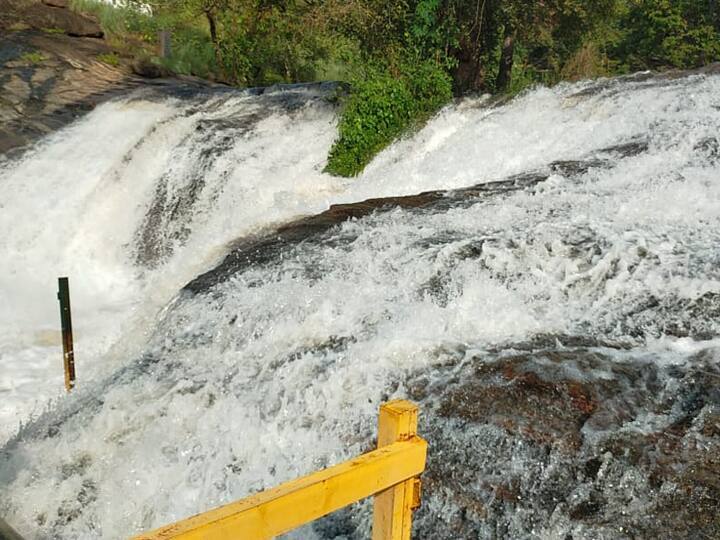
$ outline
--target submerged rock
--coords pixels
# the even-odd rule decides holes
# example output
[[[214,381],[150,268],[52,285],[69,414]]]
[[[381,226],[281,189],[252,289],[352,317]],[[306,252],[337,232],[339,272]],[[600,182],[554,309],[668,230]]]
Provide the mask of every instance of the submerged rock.
[[[172,72],[168,69],[153,62],[147,58],[139,58],[132,62],[132,69],[133,73],[141,77],[153,79],[172,76]]]
[[[428,373],[419,374],[407,384],[422,403],[424,432],[431,445],[425,483],[425,502],[417,517],[417,534],[423,538],[652,538],[717,538],[720,534],[720,403],[718,351],[706,351],[684,366],[666,366],[650,355],[607,349],[540,349],[528,352],[474,356],[465,368],[445,367],[430,375],[430,379],[450,381],[418,390],[417,379],[428,379]]]

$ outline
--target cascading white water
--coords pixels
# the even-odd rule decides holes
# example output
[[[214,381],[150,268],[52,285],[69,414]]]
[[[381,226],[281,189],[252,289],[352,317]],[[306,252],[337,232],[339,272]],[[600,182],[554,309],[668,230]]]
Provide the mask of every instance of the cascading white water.
[[[466,100],[443,110],[424,130],[384,151],[360,178],[343,182],[320,173],[336,125],[324,91],[293,89],[258,96],[230,93],[191,100],[132,100],[104,105],[84,120],[43,142],[19,162],[4,165],[0,178],[7,194],[0,215],[2,322],[2,395],[5,419],[21,419],[35,399],[58,394],[60,354],[47,333],[56,327],[55,276],[69,273],[75,302],[80,390],[22,429],[0,456],[0,511],[28,537],[115,538],[172,521],[273,485],[366,449],[372,439],[377,405],[384,399],[407,395],[406,379],[422,371],[544,335],[578,335],[609,342],[676,364],[688,363],[702,349],[718,363],[720,342],[668,337],[665,325],[669,311],[696,337],[717,338],[720,324],[709,314],[671,309],[720,293],[720,164],[717,135],[720,124],[720,76],[699,76],[670,80],[625,80],[594,86],[587,83],[535,90],[497,109],[482,107],[482,100]],[[192,277],[218,263],[231,241],[301,215],[321,211],[330,203],[464,187],[540,170],[543,180],[530,187],[419,210],[393,209],[344,223],[286,247],[259,263],[246,265],[202,291],[176,293]],[[584,160],[586,168],[548,167],[559,160]],[[610,148],[637,142],[643,149],[627,154]],[[318,529],[303,529],[298,537],[325,537]],[[367,529],[367,514],[360,512],[354,525]],[[658,308],[646,308],[648,298],[661,298]]]
[[[320,174],[319,167],[335,134],[332,108],[323,100],[327,91],[299,90],[281,94],[258,96],[235,92],[185,101],[132,99],[105,104],[76,124],[42,141],[19,162],[7,163],[0,171],[0,182],[6,194],[0,205],[0,249],[3,255],[0,265],[0,366],[0,440],[13,432],[31,410],[40,411],[46,401],[62,392],[57,301],[55,297],[56,277],[70,276],[80,386],[105,372],[118,354],[122,363],[152,328],[154,315],[187,281],[223,254],[224,244],[261,226],[322,209],[343,184]],[[206,185],[185,202],[182,192],[201,178]],[[293,98],[301,105],[289,112],[277,99],[291,102]],[[158,260],[137,261],[147,251],[155,251]],[[192,231],[177,241],[174,237],[185,227]],[[147,217],[152,209],[162,221],[156,223]],[[172,207],[187,204],[185,215]],[[142,233],[154,228],[154,237]]]

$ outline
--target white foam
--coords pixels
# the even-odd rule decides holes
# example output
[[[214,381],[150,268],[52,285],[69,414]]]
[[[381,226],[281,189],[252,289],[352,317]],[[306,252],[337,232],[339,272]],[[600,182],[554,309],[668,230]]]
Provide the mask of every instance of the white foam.
[[[133,250],[138,231],[163,175],[171,175],[170,187],[188,185],[183,173],[199,155],[188,155],[188,143],[200,121],[221,120],[238,112],[257,110],[259,98],[239,93],[210,100],[202,108],[172,100],[161,102],[134,100],[103,104],[84,119],[42,142],[19,162],[8,164],[0,173],[5,196],[0,203],[0,299],[0,394],[3,404],[0,410],[0,439],[12,432],[29,411],[62,392],[62,362],[59,350],[59,311],[55,295],[57,276],[70,276],[79,385],[86,384],[113,364],[107,354],[114,344],[118,349],[113,355],[124,359],[144,337],[158,310],[190,279],[222,256],[226,243],[258,227],[324,208],[329,197],[344,184],[319,172],[334,133],[334,117],[327,107],[311,105],[292,115],[276,113],[261,121],[250,136],[234,141],[212,168],[202,172],[208,185],[186,225],[194,232],[156,272],[136,267]]]
[[[208,186],[220,186],[221,197],[200,196],[187,242],[159,267],[139,272],[129,247],[163,171],[173,170],[172,186],[187,186],[187,148],[179,141],[198,126],[194,119],[222,118],[259,104],[246,96],[223,101],[188,115],[182,104],[110,103],[65,134],[91,133],[110,116],[122,124],[120,111],[146,107],[155,112],[157,129],[135,151],[130,164],[109,163],[106,170],[71,187],[79,173],[68,172],[19,200],[14,220],[2,218],[5,232],[13,221],[28,241],[13,244],[21,258],[54,278],[68,259],[45,228],[30,216],[33,200],[48,193],[61,202],[61,186],[75,190],[73,208],[92,207],[93,221],[70,232],[81,255],[72,283],[92,282],[93,294],[78,292],[78,327],[87,324],[84,359],[127,367],[100,385],[102,369],[49,417],[61,419],[56,436],[46,437],[40,423],[0,466],[7,491],[0,499],[9,521],[23,532],[74,538],[116,537],[156,526],[235,499],[364,450],[373,433],[377,407],[384,398],[407,395],[402,375],[472,352],[523,341],[539,333],[573,334],[632,341],[641,353],[680,363],[716,342],[645,340],[629,332],[648,297],[675,299],[679,305],[720,289],[716,249],[720,227],[718,161],[695,147],[720,129],[719,78],[694,78],[657,85],[622,82],[597,95],[572,96],[588,84],[537,90],[497,110],[474,109],[471,102],[448,108],[423,131],[387,150],[353,183],[335,181],[320,172],[334,132],[334,117],[321,105],[264,119],[244,140],[234,142],[204,177]],[[228,241],[263,226],[323,208],[331,201],[463,186],[541,167],[556,159],[578,159],[638,137],[648,138],[649,151],[579,175],[556,174],[541,186],[441,212],[393,211],[342,224],[323,244],[307,242],[267,265],[248,268],[205,295],[179,297],[158,320],[156,312],[188,278],[218,259]],[[3,343],[22,343],[1,359],[13,380],[26,380],[5,394],[22,406],[22,391],[39,375],[16,366],[19,358],[43,373],[38,354],[58,354],[57,348],[42,347],[19,326],[3,328]],[[40,280],[3,260],[2,295],[18,290],[3,317],[9,319],[28,289],[35,289],[40,306]],[[30,180],[24,171],[62,142],[54,140],[0,179],[21,187]],[[127,216],[108,199],[86,195],[113,182],[126,187]],[[52,292],[45,310],[28,306],[25,320],[39,319],[41,329],[53,328]],[[125,147],[136,144],[152,123],[131,122]],[[106,204],[115,217],[105,222],[95,205]],[[112,349],[114,339],[135,345]],[[127,284],[121,292],[109,285]]]

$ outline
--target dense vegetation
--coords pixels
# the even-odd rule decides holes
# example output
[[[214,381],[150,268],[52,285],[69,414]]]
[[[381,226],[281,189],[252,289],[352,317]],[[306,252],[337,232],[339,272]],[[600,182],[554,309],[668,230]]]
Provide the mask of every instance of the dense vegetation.
[[[360,172],[373,155],[405,131],[430,116],[452,96],[472,92],[515,93],[531,85],[617,74],[646,69],[694,68],[720,59],[720,3],[716,0],[174,0],[127,0],[127,8],[112,8],[93,0],[74,0],[77,8],[96,12],[109,34],[125,44],[133,42],[142,54],[151,54],[159,29],[172,30],[173,54],[163,61],[170,69],[244,86],[334,78],[349,81],[353,90],[346,100],[338,138],[330,154],[327,170],[339,175],[354,175]]]

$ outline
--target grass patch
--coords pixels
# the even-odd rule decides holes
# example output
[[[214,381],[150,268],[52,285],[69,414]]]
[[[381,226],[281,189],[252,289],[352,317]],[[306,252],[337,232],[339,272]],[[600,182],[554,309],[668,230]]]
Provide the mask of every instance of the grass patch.
[[[8,30],[13,32],[17,32],[27,30],[31,28],[28,24],[21,22],[16,22],[9,26]]]
[[[113,66],[117,66],[120,64],[120,60],[119,56],[115,53],[109,53],[107,54],[101,54],[97,56],[98,60],[109,65]]]
[[[208,30],[204,21],[189,21],[179,16],[166,15],[162,14],[152,15],[139,9],[113,5],[97,0],[72,0],[71,6],[75,11],[90,14],[97,18],[111,45],[129,55],[139,58],[146,57],[176,73],[211,78],[216,74],[216,62],[214,50]],[[157,53],[159,42],[159,34],[160,30],[169,30],[171,34],[171,54],[169,58],[158,58]]]
[[[19,59],[23,62],[30,64],[38,64],[44,62],[48,58],[41,53],[36,51],[28,52],[21,55]]]
[[[92,15],[97,18],[104,31],[110,35],[121,36],[129,31],[132,20],[144,18],[150,19],[149,15],[128,7],[116,6],[109,3],[97,0],[71,0],[70,7],[75,11]]]
[[[42,32],[49,34],[64,34],[65,32],[63,29],[59,28],[42,28]]]

